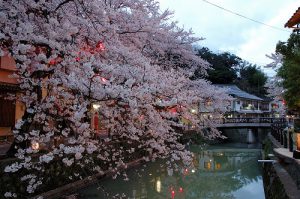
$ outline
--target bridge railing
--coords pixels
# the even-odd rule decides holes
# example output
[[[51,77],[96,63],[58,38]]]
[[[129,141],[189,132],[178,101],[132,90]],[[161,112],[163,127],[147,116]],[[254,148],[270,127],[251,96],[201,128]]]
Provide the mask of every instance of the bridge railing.
[[[222,118],[222,120],[223,124],[234,123],[271,123],[269,124],[278,123],[286,123],[286,119],[284,118]]]

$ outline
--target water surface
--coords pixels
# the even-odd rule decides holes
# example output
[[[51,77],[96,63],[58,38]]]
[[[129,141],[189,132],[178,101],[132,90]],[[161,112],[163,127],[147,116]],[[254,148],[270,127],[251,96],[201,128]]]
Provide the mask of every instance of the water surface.
[[[181,165],[178,172],[174,171],[172,175],[169,175],[164,161],[158,161],[149,163],[137,169],[132,169],[127,172],[129,180],[124,182],[123,177],[119,177],[115,180],[110,178],[103,180],[98,183],[80,191],[80,197],[90,199],[105,199],[109,198],[113,195],[120,194],[118,195],[126,194],[125,198],[136,199],[265,199],[260,165],[257,161],[260,155],[260,149],[237,148],[223,144],[223,146],[211,147],[204,149],[198,146],[192,146],[190,150],[194,152],[193,164],[194,168],[185,168]],[[105,193],[110,194],[108,197]]]

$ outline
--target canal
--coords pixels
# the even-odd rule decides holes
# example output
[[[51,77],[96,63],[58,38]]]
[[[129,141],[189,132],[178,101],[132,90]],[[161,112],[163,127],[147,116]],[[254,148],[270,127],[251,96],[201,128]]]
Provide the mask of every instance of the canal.
[[[119,194],[119,196],[124,195],[124,198],[137,199],[230,199],[265,199],[264,193],[261,167],[257,161],[260,157],[260,149],[252,148],[249,149],[247,145],[220,145],[216,146],[203,147],[197,146],[191,146],[190,150],[194,153],[193,168],[188,168],[180,167],[178,172],[168,172],[163,161],[158,161],[149,163],[137,169],[132,169],[127,171],[128,179],[124,181],[124,177],[119,177],[115,179],[108,178],[82,190],[79,192],[80,198],[97,199],[101,198],[105,199],[110,198],[114,195]]]

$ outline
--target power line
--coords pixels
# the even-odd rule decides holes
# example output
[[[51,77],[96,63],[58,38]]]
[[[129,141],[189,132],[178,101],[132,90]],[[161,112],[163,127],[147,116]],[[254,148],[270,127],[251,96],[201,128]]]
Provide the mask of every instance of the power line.
[[[210,2],[206,0],[201,0],[204,2],[214,6],[225,11],[238,16],[251,21],[257,23],[268,27],[271,28],[278,30],[287,32],[291,33],[292,32],[287,30],[274,26],[270,25],[248,17],[238,13],[225,8],[218,5]]]

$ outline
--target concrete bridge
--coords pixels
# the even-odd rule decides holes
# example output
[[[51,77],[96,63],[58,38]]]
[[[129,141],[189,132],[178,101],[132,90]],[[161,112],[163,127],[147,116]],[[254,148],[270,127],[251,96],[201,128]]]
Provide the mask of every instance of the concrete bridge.
[[[271,129],[275,129],[282,130],[286,125],[286,119],[284,118],[223,118],[219,124],[217,126],[228,139],[230,141],[236,142],[253,143],[258,143],[262,142],[268,133],[271,132]]]

